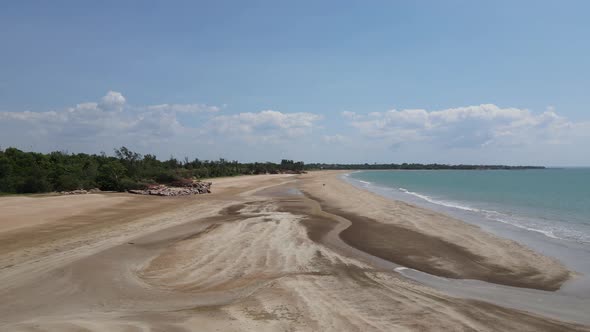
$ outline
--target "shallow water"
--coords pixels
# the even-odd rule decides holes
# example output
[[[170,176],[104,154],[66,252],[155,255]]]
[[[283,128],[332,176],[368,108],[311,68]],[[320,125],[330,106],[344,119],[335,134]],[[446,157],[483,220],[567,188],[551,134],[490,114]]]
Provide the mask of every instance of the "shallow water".
[[[499,222],[542,234],[548,237],[576,242],[590,245],[590,168],[570,168],[568,169],[555,169],[508,171],[502,170],[470,171],[385,171],[352,173],[352,177],[369,185],[379,186],[391,189],[392,194],[445,207],[479,214],[481,218],[494,222]]]

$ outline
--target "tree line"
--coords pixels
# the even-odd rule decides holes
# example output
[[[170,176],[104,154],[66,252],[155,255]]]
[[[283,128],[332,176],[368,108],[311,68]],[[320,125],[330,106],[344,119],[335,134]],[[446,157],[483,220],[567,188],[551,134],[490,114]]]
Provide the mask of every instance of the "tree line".
[[[140,189],[152,184],[168,184],[190,178],[195,179],[253,174],[300,172],[304,170],[304,163],[285,159],[280,164],[269,162],[241,163],[237,161],[188,159],[178,160],[172,157],[162,162],[150,154],[142,155],[125,147],[114,150],[114,155],[96,154],[57,152],[46,153],[24,152],[15,148],[0,149],[0,193],[37,193],[98,188],[102,190],[117,191]]]
[[[266,162],[244,163],[222,159],[216,160],[183,159],[179,160],[173,157],[162,162],[150,154],[142,155],[125,147],[114,150],[114,155],[55,152],[48,153],[24,152],[15,148],[0,149],[0,193],[37,193],[97,188],[102,190],[119,191],[144,188],[152,184],[169,184],[188,179],[198,179],[228,176],[291,172],[296,173],[306,170],[378,170],[446,170],[450,169],[463,170],[490,169],[536,169],[545,167],[531,166],[478,165],[421,164],[415,163],[391,164],[330,164],[320,163],[304,164],[303,162],[284,159],[279,163]]]

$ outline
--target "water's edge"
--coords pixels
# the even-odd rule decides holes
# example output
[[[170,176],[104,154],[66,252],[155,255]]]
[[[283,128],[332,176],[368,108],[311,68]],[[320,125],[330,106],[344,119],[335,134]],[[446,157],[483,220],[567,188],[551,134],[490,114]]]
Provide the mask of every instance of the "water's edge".
[[[502,231],[498,229],[483,226],[475,220],[466,220],[445,211],[412,202],[405,202],[413,205],[443,213],[468,223],[476,225],[498,236],[515,240],[539,252],[559,259],[569,268],[580,273],[577,277],[567,282],[560,290],[552,292],[498,285],[477,280],[457,279],[450,279],[432,275],[405,267],[394,268],[397,272],[411,279],[438,290],[451,296],[484,301],[502,306],[534,313],[561,320],[590,325],[590,315],[587,314],[587,310],[590,306],[590,285],[587,272],[582,274],[576,267],[588,267],[583,264],[571,264],[573,259],[561,259],[561,256],[568,256],[563,252],[571,249],[561,243],[543,244],[542,240],[523,240],[526,236],[512,234],[508,231]],[[395,199],[387,195],[387,191],[381,191],[349,176],[353,172],[340,175],[340,179],[360,189],[368,191],[390,199]],[[549,239],[541,234],[536,233],[536,235]],[[523,232],[525,230],[517,228],[517,231]]]

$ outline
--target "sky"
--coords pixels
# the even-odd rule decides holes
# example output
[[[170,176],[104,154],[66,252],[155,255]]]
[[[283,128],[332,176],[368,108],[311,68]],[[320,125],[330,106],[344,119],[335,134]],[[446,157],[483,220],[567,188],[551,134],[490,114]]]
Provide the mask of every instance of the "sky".
[[[314,162],[341,163],[388,163],[419,162],[567,166],[590,166],[590,32],[590,1],[247,1],[0,1],[0,148],[16,147],[26,151],[111,152],[122,145],[144,154],[151,153],[163,158],[235,159],[242,161],[278,161],[284,158]]]

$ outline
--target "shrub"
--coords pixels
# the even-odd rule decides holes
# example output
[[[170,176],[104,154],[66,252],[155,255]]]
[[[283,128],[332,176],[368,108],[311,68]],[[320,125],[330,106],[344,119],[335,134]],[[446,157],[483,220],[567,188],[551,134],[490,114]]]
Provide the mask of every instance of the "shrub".
[[[118,191],[122,191],[140,189],[144,189],[146,186],[146,184],[129,178],[124,178],[119,181],[119,188],[117,188]]]
[[[51,187],[49,183],[45,179],[32,176],[24,178],[22,182],[17,186],[17,193],[39,193],[51,191]]]
[[[55,190],[60,191],[67,191],[74,190],[82,188],[82,183],[81,179],[77,178],[76,176],[67,174],[68,175],[63,175],[59,176],[56,182],[55,186]]]
[[[157,183],[168,184],[173,183],[173,182],[182,180],[183,179],[172,171],[162,171],[164,172],[158,174],[155,176],[155,180]]]

